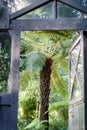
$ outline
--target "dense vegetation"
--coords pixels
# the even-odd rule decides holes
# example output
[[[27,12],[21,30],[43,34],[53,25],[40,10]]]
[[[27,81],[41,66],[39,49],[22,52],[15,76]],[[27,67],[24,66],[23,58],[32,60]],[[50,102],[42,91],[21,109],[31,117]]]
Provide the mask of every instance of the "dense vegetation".
[[[22,39],[21,40],[21,57],[20,76],[20,85],[19,104],[19,130],[26,128],[26,129],[33,130],[42,130],[46,129],[42,120],[41,123],[39,120],[41,112],[40,111],[41,104],[40,103],[41,94],[40,91],[40,73],[45,63],[47,56],[48,58],[50,57],[53,61],[51,68],[52,70],[50,84],[50,91],[49,106],[49,110],[46,112],[49,113],[49,130],[66,130],[68,125],[68,83],[67,79],[68,73],[68,55],[69,49],[74,40],[76,36],[76,33],[72,31],[68,31],[64,32],[65,31],[62,31],[58,32],[23,32],[21,35]]]

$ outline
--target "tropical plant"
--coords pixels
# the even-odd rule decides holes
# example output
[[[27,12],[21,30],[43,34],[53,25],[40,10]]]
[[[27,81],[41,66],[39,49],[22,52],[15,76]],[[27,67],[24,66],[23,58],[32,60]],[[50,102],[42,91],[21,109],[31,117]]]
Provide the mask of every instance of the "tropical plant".
[[[49,32],[44,32],[46,33],[40,32],[29,32],[31,33],[25,32],[25,34],[27,37],[28,38],[28,36],[32,38],[28,39],[29,42],[33,46],[34,50],[33,50],[29,53],[25,55],[25,56],[27,59],[27,68],[31,70],[35,70],[38,69],[40,73],[40,121],[46,120],[47,122],[44,124],[49,127],[49,117],[48,114],[49,102],[50,84],[50,78],[55,78],[55,74],[52,75],[52,68],[55,70],[58,79],[55,81],[58,83],[58,81],[59,81],[61,85],[57,86],[58,84],[53,84],[58,87],[57,88],[61,86],[61,87],[60,91],[62,92],[66,91],[66,84],[62,78],[59,78],[61,65],[62,63],[62,66],[66,58],[67,61],[66,53],[69,50],[65,49],[66,45],[65,44],[69,42],[69,44],[67,45],[71,46],[71,44],[75,35],[73,35],[73,39],[72,36],[72,34],[74,34],[71,30],[71,32],[65,31],[67,32],[62,31],[58,32],[53,32],[55,33]],[[63,50],[65,51],[61,52],[60,48],[62,47],[65,46]],[[59,63],[57,62],[59,58],[60,60],[61,58],[61,62]],[[63,67],[66,68],[66,67],[67,66]],[[54,68],[57,67],[57,69]],[[45,129],[48,130],[48,128]],[[40,39],[42,38],[43,40]],[[66,40],[69,39],[71,40]],[[24,57],[24,55],[22,56]],[[59,69],[59,73],[58,71]],[[64,42],[61,42],[62,41]],[[55,67],[52,67],[53,66]]]
[[[43,121],[39,122],[41,121],[37,118],[36,118],[31,122],[33,123],[29,124],[26,128],[25,126],[25,130],[28,130],[26,129],[31,130],[44,130],[48,127],[47,126],[43,124],[47,121]]]
[[[68,122],[68,101],[60,101],[58,102],[57,100],[57,102],[50,104],[49,110],[50,122],[49,120],[50,124],[49,130],[62,130],[60,129],[65,130],[67,130]]]
[[[19,105],[18,114],[19,112],[18,117],[19,122],[18,125],[18,129],[20,130],[24,130],[25,126],[26,126],[35,118],[36,118],[37,115],[36,106],[38,99],[39,84],[37,72],[30,73],[32,72],[24,70],[21,72],[19,87],[20,85],[19,94]]]

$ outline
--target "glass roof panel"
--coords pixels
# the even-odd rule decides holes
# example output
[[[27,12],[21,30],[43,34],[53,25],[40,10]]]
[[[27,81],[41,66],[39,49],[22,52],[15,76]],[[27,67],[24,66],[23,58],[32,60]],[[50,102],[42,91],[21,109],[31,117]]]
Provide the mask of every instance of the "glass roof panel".
[[[87,6],[87,0],[83,0],[83,5],[86,6]]]
[[[78,11],[73,8],[71,8],[71,7],[59,2],[57,2],[57,17],[60,18],[78,18],[83,17],[87,18],[87,15],[82,13]],[[30,4],[34,4],[32,3],[39,1],[37,0],[0,0],[0,5],[7,6],[8,4],[9,9],[9,13],[13,13],[18,11],[19,10],[24,8],[25,7],[29,6]],[[44,9],[44,11],[46,15],[50,14],[50,16],[45,16],[47,17],[48,17],[48,18],[52,16],[52,9],[51,12],[47,11],[49,12],[45,12],[50,9],[48,7],[53,4],[50,4],[48,5],[44,8],[42,8],[47,10],[45,11]],[[72,0],[76,2],[77,5],[78,3],[78,2],[82,4],[83,6],[87,6],[87,0],[80,0],[76,1],[78,0]],[[29,17],[31,18],[35,17],[39,17],[35,15],[37,13],[35,12],[39,12],[39,16],[41,12],[41,14],[42,15],[42,13],[43,12],[37,11],[35,9],[35,11],[31,12]],[[37,9],[40,10],[40,9],[43,10],[41,8]],[[45,17],[43,16],[42,16],[40,17]]]
[[[86,8],[87,6],[87,0],[83,0],[83,4]],[[87,14],[82,15],[85,17],[83,18],[87,18]]]
[[[24,8],[25,7],[26,7],[36,1],[37,0],[13,0],[15,1],[11,0],[8,0],[8,5],[10,9],[10,13],[12,13]],[[11,1],[12,1],[12,2],[11,3]]]
[[[82,16],[82,14],[78,11],[73,8],[66,5],[62,3],[58,2],[57,3],[57,17],[60,18],[78,18]]]
[[[50,3],[35,10],[30,12],[30,13],[27,14],[19,18],[22,19],[24,19],[22,18],[27,19],[31,18],[44,19],[48,19],[52,18],[52,2]]]

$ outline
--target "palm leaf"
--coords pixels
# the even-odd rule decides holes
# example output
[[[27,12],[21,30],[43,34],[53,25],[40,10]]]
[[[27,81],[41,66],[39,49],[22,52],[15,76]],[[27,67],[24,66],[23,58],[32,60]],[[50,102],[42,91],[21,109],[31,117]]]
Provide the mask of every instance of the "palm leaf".
[[[41,68],[45,65],[46,57],[44,53],[37,51],[34,51],[30,52],[27,56],[26,54],[27,58],[27,69],[30,70],[39,70],[39,71],[43,69]]]

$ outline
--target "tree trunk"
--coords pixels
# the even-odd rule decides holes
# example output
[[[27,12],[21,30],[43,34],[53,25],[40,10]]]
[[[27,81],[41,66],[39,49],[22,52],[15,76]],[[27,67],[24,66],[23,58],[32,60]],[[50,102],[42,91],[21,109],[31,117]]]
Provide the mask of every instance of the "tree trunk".
[[[49,101],[50,87],[50,81],[51,71],[52,59],[50,58],[46,58],[45,66],[43,67],[40,73],[40,121],[44,121],[42,120],[48,121],[44,124],[48,127],[44,130],[48,130],[49,128],[49,112],[48,114]]]

